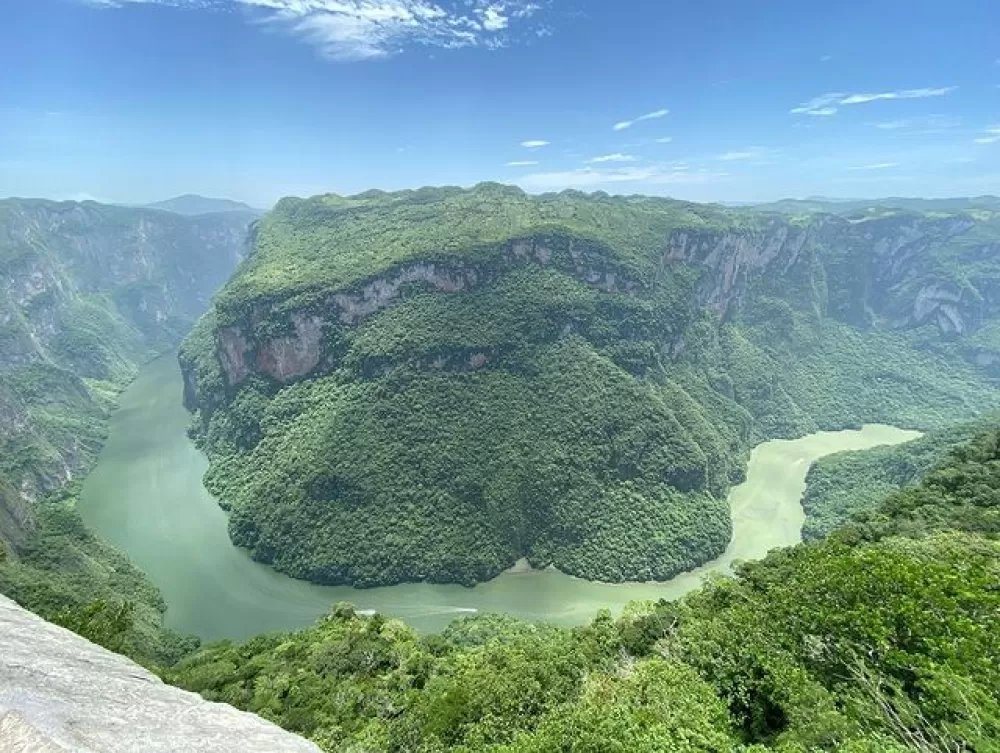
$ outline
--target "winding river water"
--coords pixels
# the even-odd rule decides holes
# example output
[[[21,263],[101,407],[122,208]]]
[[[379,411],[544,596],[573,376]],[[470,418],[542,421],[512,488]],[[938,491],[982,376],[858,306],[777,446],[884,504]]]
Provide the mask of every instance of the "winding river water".
[[[800,501],[808,468],[815,459],[834,452],[908,441],[920,434],[882,425],[867,425],[859,430],[817,433],[800,439],[770,441],[753,449],[746,480],[729,494],[734,526],[734,539],[723,557],[665,583],[604,584],[581,580],[552,570],[538,571],[516,568],[474,588],[420,583],[370,589],[320,586],[292,579],[256,562],[231,544],[226,531],[226,515],[201,483],[208,462],[185,435],[190,418],[181,405],[182,382],[174,357],[163,357],[147,365],[122,396],[119,410],[113,415],[108,440],[94,470],[85,481],[79,505],[85,522],[122,551],[159,586],[168,606],[165,621],[169,626],[207,639],[242,638],[266,631],[295,628],[310,624],[339,600],[401,618],[421,630],[437,630],[463,612],[494,611],[567,624],[584,622],[602,607],[617,609],[633,599],[675,598],[696,587],[707,572],[728,570],[734,560],[759,558],[772,548],[798,543],[803,517]]]

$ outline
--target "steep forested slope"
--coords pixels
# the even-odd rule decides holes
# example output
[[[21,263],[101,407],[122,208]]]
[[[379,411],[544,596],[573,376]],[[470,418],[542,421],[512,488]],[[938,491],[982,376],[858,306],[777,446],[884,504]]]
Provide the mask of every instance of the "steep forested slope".
[[[618,198],[572,192],[531,198],[512,188],[486,183],[471,190],[441,189],[283,200],[258,226],[251,258],[223,289],[182,350],[188,404],[201,412],[200,440],[213,460],[207,481],[231,511],[231,535],[257,557],[301,578],[364,585],[422,579],[472,582],[493,576],[522,556],[578,575],[611,580],[665,578],[720,553],[730,537],[725,491],[740,476],[747,450],[759,440],[878,420],[929,429],[997,405],[998,347],[989,334],[1000,310],[1000,218],[985,210],[964,214],[881,211],[856,218],[814,214],[793,217],[640,197]]]
[[[920,438],[903,444],[834,454],[820,459],[809,469],[802,503],[806,516],[802,536],[807,540],[823,537],[858,515],[874,510],[886,496],[900,489],[918,483],[925,474],[946,460],[953,450],[996,422],[996,416],[934,430]]]
[[[313,739],[328,751],[492,751],[508,753],[554,753],[564,751],[679,753],[850,751],[855,753],[972,751],[990,753],[1000,750],[1000,592],[1000,505],[1000,434],[993,428],[956,450],[919,483],[886,499],[868,519],[841,530],[828,539],[778,551],[760,562],[743,566],[734,578],[718,578],[679,602],[633,605],[616,623],[606,612],[585,628],[564,629],[489,615],[457,621],[441,634],[421,637],[400,622],[358,616],[344,604],[311,629],[206,647],[165,672],[167,680],[260,714]]]
[[[108,602],[104,617],[115,613],[111,601],[133,600],[147,624],[158,623],[160,604],[154,589],[121,557],[94,539],[73,511],[73,484],[92,464],[104,436],[106,419],[116,396],[144,361],[175,346],[243,255],[249,215],[231,214],[186,218],[160,211],[129,209],[98,204],[14,199],[0,201],[0,558],[0,590],[48,617],[69,621],[83,618],[63,613],[66,607],[103,599]],[[148,635],[137,641],[155,654],[155,641]]]

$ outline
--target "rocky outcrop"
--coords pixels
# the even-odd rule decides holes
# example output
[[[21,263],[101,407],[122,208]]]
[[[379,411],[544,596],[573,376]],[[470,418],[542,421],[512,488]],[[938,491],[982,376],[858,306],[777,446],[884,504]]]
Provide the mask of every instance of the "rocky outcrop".
[[[285,384],[305,376],[325,365],[324,334],[330,326],[353,326],[394,304],[414,287],[447,294],[458,293],[490,284],[506,271],[531,263],[559,268],[600,291],[632,294],[642,287],[627,271],[615,267],[590,243],[563,236],[557,237],[519,239],[506,245],[495,259],[477,264],[454,261],[423,261],[404,265],[344,290],[334,291],[311,309],[276,315],[273,306],[258,306],[251,315],[235,323],[220,327],[216,333],[216,354],[228,385],[232,387],[241,384],[254,372]],[[186,382],[192,389],[188,405],[198,405],[196,376],[185,368]],[[270,333],[276,321],[283,322],[289,333],[277,336],[255,334],[262,324]],[[476,370],[485,364],[485,353],[478,357],[470,356],[469,367]]]
[[[685,263],[707,268],[708,274],[704,275],[698,293],[698,304],[715,310],[724,316],[738,308],[745,298],[750,283],[762,274],[783,275],[798,261],[804,249],[815,237],[816,227],[797,227],[775,220],[764,227],[739,231],[677,231],[669,237],[663,258],[666,263]]]
[[[195,694],[165,685],[158,677],[128,659],[100,647],[71,632],[46,622],[0,595],[0,751],[42,753],[164,753],[182,751],[205,753],[318,753],[318,747],[254,715],[223,704],[211,703]]]
[[[764,225],[741,229],[674,232],[668,241],[663,260],[691,264],[704,268],[697,301],[725,316],[737,312],[751,289],[774,290],[778,297],[787,297],[787,282],[791,277],[812,278],[808,289],[817,297],[813,302],[818,311],[829,311],[853,326],[887,326],[898,330],[932,324],[946,337],[974,332],[988,313],[1000,313],[1000,279],[982,279],[974,287],[960,272],[962,262],[998,258],[998,244],[968,247],[951,272],[942,266],[934,251],[942,245],[962,240],[963,235],[975,227],[975,220],[964,216],[936,218],[905,214],[857,222],[826,215],[797,224],[775,219]]]

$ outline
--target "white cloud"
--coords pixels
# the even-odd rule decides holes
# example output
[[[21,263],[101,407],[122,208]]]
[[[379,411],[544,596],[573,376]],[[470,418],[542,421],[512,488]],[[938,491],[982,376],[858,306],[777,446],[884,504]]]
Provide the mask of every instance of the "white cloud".
[[[500,4],[488,6],[482,10],[482,27],[488,31],[498,31],[508,27],[510,20],[508,16],[504,15],[504,5]]]
[[[814,116],[830,116],[836,114],[841,106],[855,105],[884,100],[917,99],[943,96],[955,91],[957,87],[951,86],[947,87],[910,89],[876,93],[854,93],[830,92],[814,98],[789,110],[793,114],[804,114]]]
[[[882,100],[915,99],[942,96],[954,91],[957,87],[942,87],[938,88],[924,88],[877,93],[868,93],[852,94],[843,99],[839,104],[846,105],[859,104]]]
[[[525,140],[527,141],[522,141],[520,145],[525,148],[532,149],[536,149],[547,146],[551,143],[545,140]]]
[[[667,136],[666,137],[662,137],[655,139],[655,143],[665,144],[673,142],[673,137]]]
[[[739,161],[756,159],[760,159],[767,156],[767,150],[761,147],[754,146],[741,150],[730,151],[717,155],[716,159],[723,161]]]
[[[877,122],[871,125],[881,130],[900,131],[919,133],[935,133],[961,126],[962,122],[960,118],[953,116],[935,114],[931,115]]]
[[[698,184],[709,183],[726,177],[727,173],[702,170],[692,172],[684,164],[669,164],[665,165],[640,166],[600,169],[592,167],[586,167],[575,170],[528,174],[518,181],[525,187],[532,190],[558,190],[567,188],[588,189],[625,184],[648,185]]]
[[[506,166],[511,167],[516,167],[535,166],[539,164],[539,161],[527,160],[523,160],[519,161],[511,161],[506,163]]]
[[[974,139],[975,143],[984,144],[991,144],[1000,142],[1000,125],[985,129],[983,135]]]
[[[613,130],[618,131],[624,130],[630,128],[637,123],[643,121],[663,118],[671,112],[667,109],[660,109],[639,116],[631,120],[621,121],[613,125]]]
[[[81,0],[96,7],[113,8],[131,4],[150,4],[198,9],[209,8],[224,10],[244,9],[257,15],[257,20],[289,32],[315,47],[327,58],[338,61],[354,61],[388,57],[412,46],[437,47],[451,49],[466,47],[501,48],[510,43],[514,24],[527,21],[541,9],[541,5],[524,0],[127,0]],[[530,35],[537,38],[537,29],[527,29]]]
[[[620,163],[625,162],[635,162],[636,158],[631,155],[620,153],[614,153],[595,157],[587,161],[589,164],[612,163],[616,162]]]
[[[849,167],[850,170],[858,171],[881,170],[898,167],[898,163],[894,162],[882,162]]]

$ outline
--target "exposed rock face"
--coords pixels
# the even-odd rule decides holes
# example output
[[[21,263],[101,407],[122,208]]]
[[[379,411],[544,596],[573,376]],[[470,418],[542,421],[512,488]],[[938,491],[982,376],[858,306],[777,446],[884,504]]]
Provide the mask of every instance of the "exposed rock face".
[[[706,267],[712,272],[704,278],[699,293],[699,303],[714,309],[724,315],[742,302],[750,282],[766,270],[768,274],[781,275],[798,262],[802,249],[814,238],[814,228],[794,228],[785,223],[776,221],[764,231],[748,231],[744,233],[701,233],[682,231],[675,233],[669,238],[664,256],[666,262],[681,262]]]
[[[250,215],[231,214],[188,218],[164,212],[81,203],[10,199],[0,201],[0,444],[8,454],[28,459],[0,480],[0,540],[15,550],[32,523],[28,504],[56,489],[85,470],[99,448],[107,395],[132,374],[139,363],[176,344],[243,256]],[[62,430],[41,419],[50,403],[62,419],[71,418],[86,429]],[[106,382],[97,392],[91,380]]]
[[[792,274],[810,278],[817,293],[817,306],[854,325],[867,327],[880,324],[901,330],[932,323],[945,335],[960,335],[976,330],[987,314],[1000,313],[1000,291],[995,290],[1000,281],[988,279],[976,280],[976,288],[943,278],[943,271],[934,267],[932,248],[960,237],[976,224],[966,216],[935,219],[910,214],[862,222],[827,215],[800,226],[776,219],[763,230],[690,232],[677,231],[668,240],[664,261],[699,265],[706,269],[699,291],[699,303],[726,315],[738,309],[752,285],[765,289]],[[997,244],[986,243],[967,252],[969,260],[997,257]]]
[[[1000,313],[1000,277],[991,266],[1000,254],[1000,244],[970,215],[930,215],[903,211],[853,217],[825,213],[793,218],[778,214],[748,215],[735,221],[687,225],[665,232],[661,245],[649,249],[662,268],[684,265],[702,270],[690,306],[710,310],[724,320],[738,316],[752,296],[767,296],[863,330],[878,328],[905,329],[932,325],[946,337],[966,336]],[[276,296],[263,296],[242,307],[216,306],[221,319],[213,337],[226,391],[209,386],[210,395],[199,395],[195,367],[182,359],[188,408],[216,404],[255,373],[282,384],[337,368],[337,358],[329,344],[339,341],[337,331],[358,325],[396,303],[415,289],[449,294],[486,287],[512,268],[529,264],[553,267],[603,292],[644,294],[650,278],[614,264],[615,255],[568,230],[510,239],[487,261],[475,252],[463,257],[428,254],[424,259],[407,261],[365,280],[336,289],[310,292],[308,304],[292,305]],[[427,360],[426,367],[454,370],[482,368],[486,362],[470,354],[444,353]],[[683,332],[664,333],[663,354],[678,355],[684,348]],[[980,277],[963,274],[962,268],[981,263],[990,270]],[[362,366],[368,375],[381,373],[384,364],[368,361]]]
[[[211,703],[194,694],[167,685],[134,662],[100,647],[71,632],[46,622],[0,595],[0,750],[7,752],[58,753],[149,753],[187,751],[202,753],[318,753],[318,747],[254,715],[223,704]]]
[[[445,293],[457,293],[490,284],[504,271],[533,262],[544,266],[556,264],[580,280],[605,292],[634,293],[640,286],[626,273],[610,266],[587,245],[564,238],[542,240],[522,239],[509,243],[495,263],[478,265],[427,261],[404,265],[351,289],[336,291],[326,297],[314,312],[297,311],[286,317],[292,333],[277,337],[255,337],[254,332],[261,324],[282,316],[265,307],[256,308],[248,320],[219,328],[216,337],[218,358],[229,387],[240,385],[253,373],[265,375],[281,383],[287,383],[308,375],[323,364],[323,338],[325,330],[332,325],[352,326],[396,303],[410,286]],[[195,376],[184,367],[186,383],[191,386],[186,404],[190,407],[197,405]],[[476,370],[486,363],[485,354],[470,358],[467,365]]]

